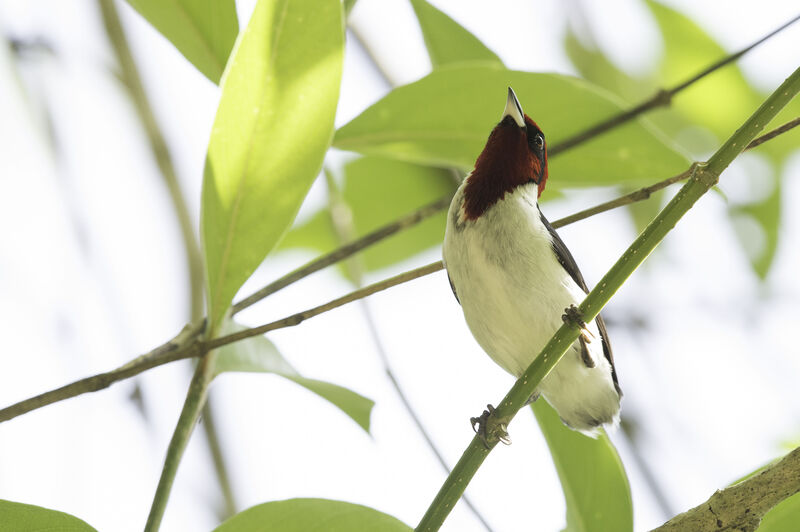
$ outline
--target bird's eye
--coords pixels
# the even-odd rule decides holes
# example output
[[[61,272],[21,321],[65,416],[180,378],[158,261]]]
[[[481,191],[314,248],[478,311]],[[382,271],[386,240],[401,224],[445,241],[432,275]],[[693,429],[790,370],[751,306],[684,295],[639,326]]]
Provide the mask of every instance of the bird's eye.
[[[540,150],[543,148],[544,144],[544,140],[542,134],[538,134],[534,137],[533,142],[535,147]]]

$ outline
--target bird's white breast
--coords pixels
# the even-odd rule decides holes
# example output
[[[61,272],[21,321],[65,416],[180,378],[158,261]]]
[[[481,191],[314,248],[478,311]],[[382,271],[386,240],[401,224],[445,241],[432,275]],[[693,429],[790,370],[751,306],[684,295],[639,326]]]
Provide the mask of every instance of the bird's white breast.
[[[541,220],[537,204],[537,186],[531,184],[516,188],[475,220],[466,220],[463,210],[463,184],[456,193],[449,211],[444,246],[445,263],[463,310],[469,328],[480,345],[499,365],[514,376],[520,376],[562,323],[562,315],[567,307],[581,302],[585,294],[558,261],[552,246],[551,236]],[[577,342],[538,388],[569,425],[587,432],[600,423],[610,422],[618,410],[619,398],[613,386],[610,364],[605,358],[597,325],[593,322],[587,326],[597,340],[587,344],[596,368],[587,368],[580,357],[580,348]]]

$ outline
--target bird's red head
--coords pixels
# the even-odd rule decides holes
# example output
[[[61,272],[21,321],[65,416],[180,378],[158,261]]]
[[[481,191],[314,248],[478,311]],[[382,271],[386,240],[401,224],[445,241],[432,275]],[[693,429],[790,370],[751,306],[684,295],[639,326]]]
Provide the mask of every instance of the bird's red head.
[[[507,103],[502,119],[491,133],[485,147],[479,156],[465,187],[465,213],[468,219],[476,219],[495,203],[517,187],[532,182],[538,185],[538,196],[542,194],[548,177],[546,144],[543,133],[535,122],[523,112],[513,91],[509,86]]]

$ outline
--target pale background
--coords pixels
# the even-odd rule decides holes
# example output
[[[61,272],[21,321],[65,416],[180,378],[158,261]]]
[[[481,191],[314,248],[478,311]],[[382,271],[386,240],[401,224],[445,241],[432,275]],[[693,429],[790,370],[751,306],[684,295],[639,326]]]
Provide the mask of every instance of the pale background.
[[[12,75],[8,50],[0,47],[0,368],[0,406],[116,366],[170,338],[185,324],[187,292],[182,247],[170,204],[132,108],[109,70],[113,62],[94,1],[0,0],[0,33],[19,38],[43,37],[57,53],[35,55],[18,64],[21,80]],[[797,335],[800,216],[800,161],[795,154],[785,185],[783,235],[768,281],[759,285],[734,235],[722,195],[710,194],[684,219],[659,250],[611,302],[607,311],[624,393],[623,409],[639,426],[638,447],[675,513],[701,502],[714,491],[778,455],[800,436]],[[239,508],[290,497],[323,497],[363,503],[415,525],[445,477],[411,423],[386,380],[356,304],[270,336],[292,363],[307,375],[345,385],[375,400],[371,438],[332,406],[291,383],[270,375],[223,375],[211,389]],[[172,364],[137,377],[144,394],[143,411],[130,398],[133,381],[45,408],[0,425],[0,497],[71,512],[100,530],[138,530],[143,526],[190,375],[188,364]],[[438,445],[453,464],[473,436],[467,419],[502,397],[513,381],[483,354],[470,335],[442,272],[371,297],[369,303],[396,373]],[[195,218],[198,214],[203,160],[219,91],[125,3],[120,12]],[[523,412],[511,427],[513,445],[495,450],[467,491],[496,531],[561,529],[565,505],[550,457],[531,415]],[[483,40],[513,69],[573,72],[560,44],[572,1],[432,1]],[[404,0],[360,0],[351,18],[398,84],[417,80],[431,68],[412,9]],[[636,1],[581,2],[599,43],[621,67],[637,73],[651,69],[662,44],[646,9]],[[700,2],[672,0],[730,50],[739,49],[797,14],[797,2]],[[217,488],[202,435],[197,431],[180,466],[162,529],[168,531],[210,530],[216,523]],[[592,285],[636,236],[623,213],[608,213],[560,231]],[[256,325],[323,302],[351,290],[334,271],[325,271],[295,285],[242,315],[243,321]],[[348,45],[337,125],[342,125],[390,90],[351,38]],[[749,79],[764,91],[774,89],[797,65],[800,25],[762,45],[739,62]],[[613,434],[632,483],[637,531],[665,521],[621,431]],[[243,290],[245,294],[314,256],[297,252],[271,256]],[[754,153],[736,162],[720,183],[729,201],[745,198],[755,190],[736,167],[761,164]],[[609,191],[579,191],[545,209],[552,220],[611,197]],[[461,504],[444,526],[449,531],[483,530]],[[373,281],[436,259],[440,250],[435,249],[368,279]],[[325,201],[323,188],[315,186],[300,216]],[[42,106],[53,114],[56,150],[50,149]],[[241,27],[245,25],[253,2],[239,1]]]

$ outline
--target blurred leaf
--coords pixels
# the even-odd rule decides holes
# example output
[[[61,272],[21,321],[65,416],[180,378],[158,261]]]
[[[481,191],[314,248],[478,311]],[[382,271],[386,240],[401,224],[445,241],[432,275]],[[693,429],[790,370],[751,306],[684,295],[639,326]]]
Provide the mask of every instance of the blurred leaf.
[[[712,130],[719,138],[727,138],[753,111],[763,100],[762,96],[749,85],[737,65],[728,65],[698,82],[675,98],[672,105],[683,112],[694,121],[701,123]],[[661,31],[664,42],[664,55],[661,66],[662,78],[670,85],[680,82],[705,68],[710,64],[729,54],[688,17],[653,0],[647,0],[646,4],[652,12]]]
[[[172,43],[192,64],[214,83],[219,82],[238,33],[238,21],[234,0],[128,0],[129,4],[135,9]]]
[[[773,189],[767,198],[760,202],[734,206],[729,209],[729,213],[733,218],[746,217],[756,223],[760,229],[763,236],[763,242],[752,242],[753,235],[749,232],[742,230],[742,225],[734,223],[734,228],[753,269],[761,279],[765,279],[775,256],[777,250],[781,217],[781,187],[780,180],[767,175],[755,176],[755,179],[771,179],[775,181]]]
[[[797,523],[800,522],[800,492],[784,500],[767,512],[758,528],[758,532],[796,532],[797,528]],[[767,468],[781,460],[782,456],[760,467],[731,483],[730,485],[735,485],[760,473]]]
[[[626,209],[629,215],[637,234],[642,232],[659,213],[663,206],[663,200],[665,191],[662,189],[651,194],[648,199],[630,204]],[[633,189],[624,189],[621,194],[627,194],[633,191]],[[656,252],[660,251],[657,248]]]
[[[306,220],[295,225],[285,236],[281,241],[276,249],[281,250],[295,248],[302,248],[311,250],[321,253],[327,253],[339,247],[339,241],[333,226],[330,212],[328,208],[324,207],[316,212]]]
[[[296,383],[330,402],[355,421],[368,433],[370,428],[370,414],[375,402],[346,388],[327,382],[306,378],[299,374],[280,353],[272,342],[264,336],[258,336],[223,346],[219,349],[214,370],[216,376],[225,372],[252,372],[273,373]],[[224,334],[231,334],[245,329],[245,327],[230,321],[224,324]]]
[[[625,471],[617,453],[607,436],[603,433],[595,440],[565,427],[555,410],[541,398],[531,406],[547,442],[562,485],[567,507],[567,526],[565,530],[569,532],[624,532],[633,530],[633,512],[630,488]]]
[[[0,500],[0,522],[2,529],[17,532],[40,532],[49,531],[80,532],[97,532],[95,529],[82,520],[69,514],[32,505]]]
[[[698,82],[674,98],[672,107],[680,111],[693,123],[702,124],[716,134],[719,139],[727,139],[763,101],[767,95],[752,87],[737,64],[729,64]],[[665,53],[661,65],[662,78],[669,85],[681,82],[729,54],[729,53],[692,20],[685,15],[653,0],[647,0],[647,4],[655,18],[663,36]],[[767,143],[759,150],[770,155],[776,163],[798,149],[798,142],[782,136]],[[800,100],[794,98],[771,123],[776,126],[800,115]]]
[[[596,48],[591,48],[583,44],[578,36],[574,32],[570,25],[565,33],[564,48],[571,62],[580,75],[587,80],[619,96],[630,103],[635,103],[654,92],[656,88],[652,82],[647,82],[641,79],[635,79],[614,65],[603,52]]]
[[[264,503],[245,510],[222,523],[214,532],[263,532],[269,530],[284,532],[343,532],[366,531],[395,532],[411,532],[411,528],[393,517],[368,507],[345,502],[323,499],[310,499],[293,499]]]
[[[758,532],[796,532],[800,521],[800,492],[784,500],[766,513],[758,528]]]
[[[514,88],[528,114],[533,117],[546,133],[549,147],[620,111],[622,107],[611,95],[580,79],[562,75],[509,71],[497,66],[471,64],[443,68],[414,83],[396,89],[337,131],[333,144],[338,148],[436,166],[455,166],[466,170],[470,169],[499,118],[505,103],[507,85]],[[677,173],[689,165],[688,159],[667,139],[640,119],[624,125],[551,159],[551,182],[553,187],[573,187],[645,182]]]
[[[342,4],[339,0],[315,0],[280,1],[260,0],[238,45],[222,85],[222,94],[209,145],[203,185],[201,225],[205,256],[211,327],[216,325],[225,313],[234,295],[273,247],[291,223],[321,166],[324,154],[330,143],[342,72],[343,44]]]
[[[469,61],[483,61],[492,62],[502,66],[502,62],[496,54],[489,49],[476,37],[446,14],[430,4],[425,0],[410,0],[416,14],[432,64],[434,68],[453,63]]]
[[[344,169],[345,178],[343,198],[352,211],[356,235],[361,236],[444,196],[451,195],[455,192],[456,184],[447,170],[428,167],[377,157],[363,157],[348,163]],[[443,211],[409,229],[366,249],[363,254],[364,264],[368,270],[376,270],[406,259],[442,242],[447,213]]]
[[[582,77],[620,96],[632,106],[650,98],[659,89],[659,80],[652,75],[634,77],[615,66],[600,49],[585,46],[569,27],[565,36],[564,47],[571,61]],[[688,152],[699,157],[717,148],[718,142],[715,137],[710,143],[707,135],[702,135],[684,115],[670,108],[654,109],[646,114],[647,119],[674,142]]]
[[[440,198],[454,193],[456,185],[448,171],[384,158],[368,156],[356,159],[346,164],[343,169],[344,182],[342,196],[352,213],[356,236],[360,237],[419,208]],[[366,269],[372,271],[386,267],[413,256],[442,242],[447,213],[443,211],[416,225],[366,249],[362,256]],[[332,225],[329,208],[324,208],[316,213],[304,223],[293,228],[281,243],[281,248],[304,247],[323,253],[329,252],[340,245]]]

